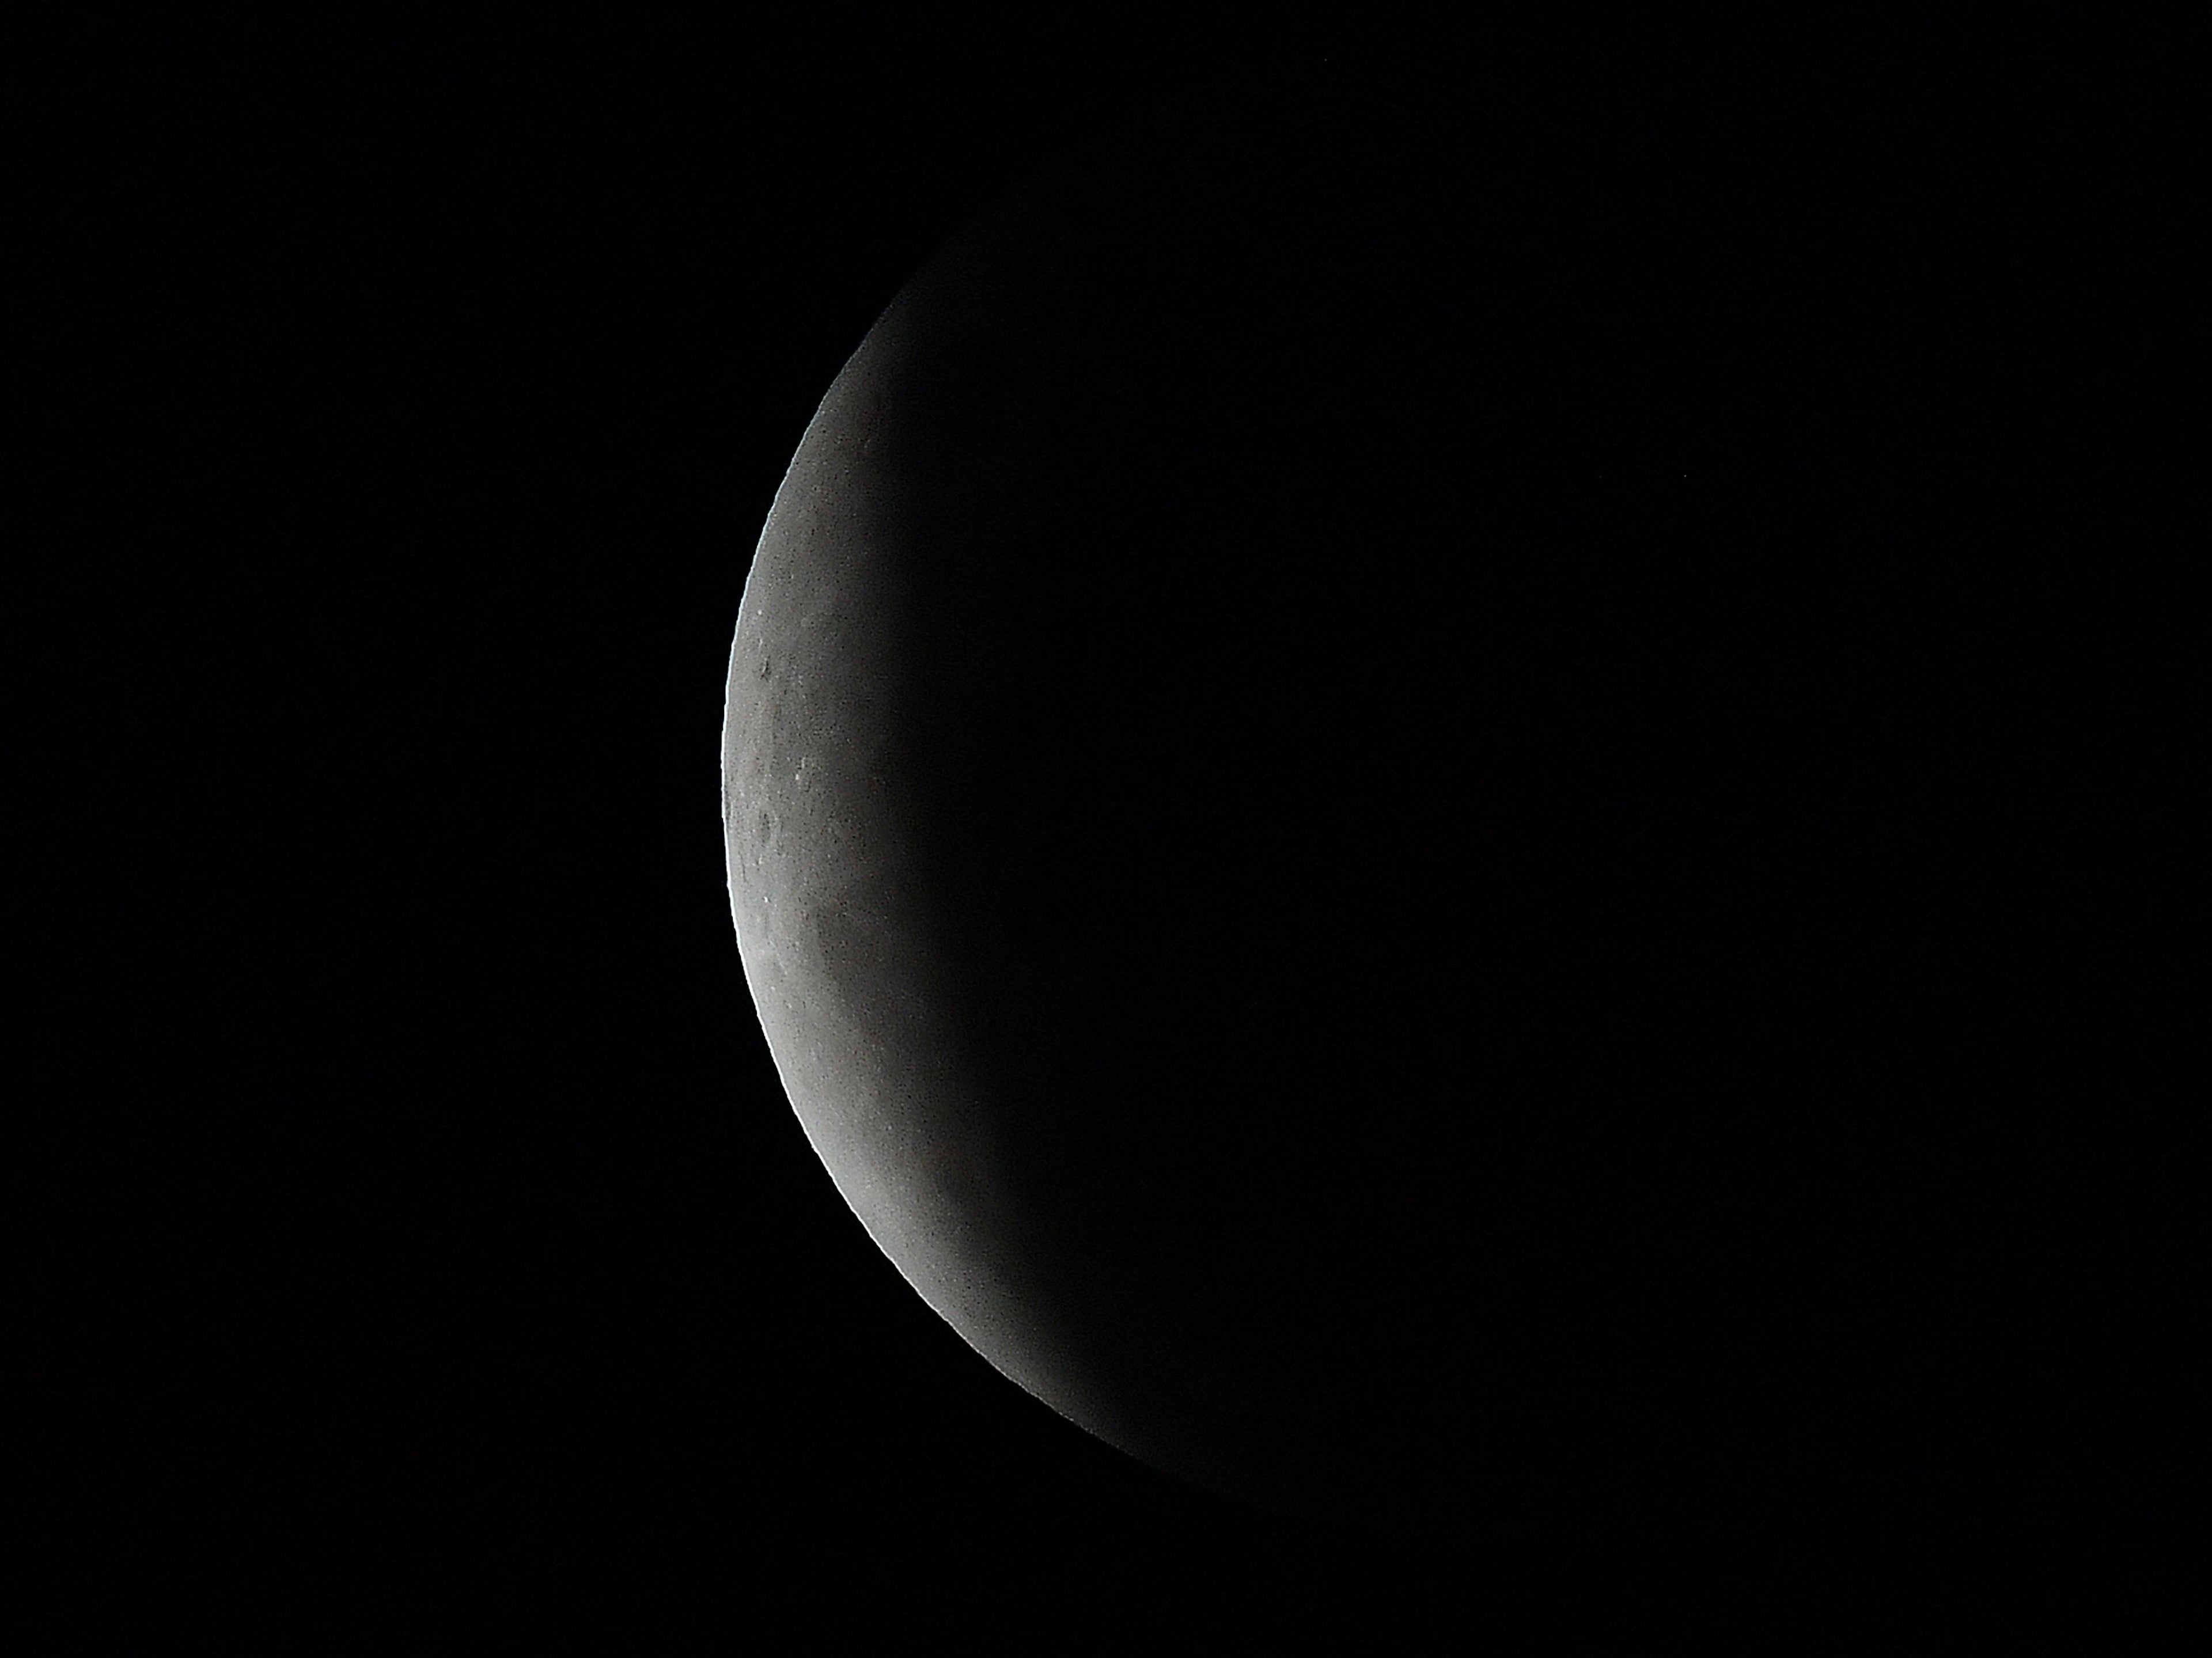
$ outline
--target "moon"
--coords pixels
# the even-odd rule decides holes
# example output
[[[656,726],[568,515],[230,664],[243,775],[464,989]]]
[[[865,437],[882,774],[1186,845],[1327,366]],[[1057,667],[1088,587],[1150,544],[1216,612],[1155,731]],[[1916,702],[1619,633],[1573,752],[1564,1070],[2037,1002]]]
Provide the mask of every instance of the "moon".
[[[1931,1051],[1934,963],[1982,949],[1954,870],[2002,792],[1959,782],[1973,687],[2014,671],[1947,546],[1973,495],[1924,467],[1997,396],[1944,356],[1945,323],[1972,284],[1899,286],[1929,251],[1861,237],[1863,203],[1768,100],[1692,131],[1594,98],[1571,143],[1532,109],[1320,79],[1244,88],[1048,173],[942,253],[888,308],[826,395],[775,498],[744,589],[731,664],[722,767],[730,896],[748,985],[794,1110],[842,1198],[915,1291],[1000,1371],[1083,1428],[1155,1465],[1266,1505],[1425,1527],[1510,1527],[1607,1512],[1661,1515],[1850,1486],[1887,1446],[1941,1439],[1950,1404],[1916,1378],[1978,1363],[1953,1315],[1977,1270],[1947,1199],[1967,1179],[1966,1037]]]
[[[907,307],[897,307],[875,328],[825,397],[778,494],[748,580],[731,667],[724,765],[729,884],[742,960],[781,1078],[811,1145],[871,1236],[926,1301],[1001,1371],[1055,1408],[1094,1429],[1108,1419],[1059,1359],[1066,1346],[1038,1261],[1045,1245],[1030,1235],[993,1130],[993,1103],[971,1061],[914,820],[918,758],[905,720],[910,507],[884,429],[911,334]]]

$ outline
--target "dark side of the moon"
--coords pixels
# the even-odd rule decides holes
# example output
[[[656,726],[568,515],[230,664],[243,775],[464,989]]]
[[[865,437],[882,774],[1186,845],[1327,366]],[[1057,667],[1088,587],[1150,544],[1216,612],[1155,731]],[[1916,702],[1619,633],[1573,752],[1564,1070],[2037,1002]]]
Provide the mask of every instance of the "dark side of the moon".
[[[1421,1532],[1682,1524],[1981,1524],[2058,1488],[2037,1455],[2061,1401],[2053,1171],[2067,1163],[2100,954],[2084,894],[2097,619],[2069,562],[2088,501],[2064,471],[2068,322],[2038,285],[2037,213],[1956,106],[1870,105],[1787,82],[1483,98],[1318,66],[1151,112],[1117,141],[1051,165],[924,269],[861,344],[804,438],[755,556],[732,655],[724,770],[732,899],[748,981],[793,1103],[838,1188],[901,1272],[992,1364],[1083,1427],[1150,1463],[1260,1505]]]

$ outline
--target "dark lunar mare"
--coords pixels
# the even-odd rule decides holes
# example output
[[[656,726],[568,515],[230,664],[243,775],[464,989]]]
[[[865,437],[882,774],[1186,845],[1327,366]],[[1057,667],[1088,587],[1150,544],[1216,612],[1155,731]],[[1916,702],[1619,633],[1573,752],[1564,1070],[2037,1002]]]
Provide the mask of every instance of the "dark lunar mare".
[[[2015,341],[2043,321],[1993,291],[2005,202],[1967,189],[1955,130],[1935,115],[1722,74],[1692,123],[1650,86],[1487,90],[1318,72],[1169,112],[1104,155],[1051,168],[903,293],[823,405],[763,537],[732,661],[727,809],[741,944],[777,1059],[834,1176],[909,1278],[994,1362],[1085,1426],[1158,1464],[1267,1503],[1417,1527],[1994,1512],[2047,1400],[2033,1327],[2061,1060],[2032,1039],[2067,1006],[2069,913],[2067,689],[2092,641],[2069,577]]]

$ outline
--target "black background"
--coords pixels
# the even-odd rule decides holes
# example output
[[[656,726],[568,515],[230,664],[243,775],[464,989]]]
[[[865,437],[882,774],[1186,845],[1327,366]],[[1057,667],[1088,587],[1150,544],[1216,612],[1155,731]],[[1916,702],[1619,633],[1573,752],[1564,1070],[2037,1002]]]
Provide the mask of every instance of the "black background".
[[[76,1609],[240,1637],[265,1623],[291,1639],[386,1627],[444,1649],[783,1648],[794,1606],[839,1639],[868,1625],[1049,1647],[1075,1623],[1156,1640],[1367,1599],[1340,1539],[1268,1528],[1128,1461],[1003,1382],[912,1295],[839,1200],[784,1101],[742,980],[727,914],[717,803],[723,672],[751,543],[812,408],[877,314],[942,239],[1052,147],[1224,52],[1227,36],[941,21],[690,29],[544,21],[476,32],[129,27],[93,17],[40,63],[40,302],[28,332],[56,550],[34,610],[38,749],[58,768],[60,816],[33,885],[58,1041],[39,1046],[46,1175],[31,1440],[54,1457],[49,1582]]]
[[[676,27],[542,20],[473,31],[134,29],[93,15],[36,61],[36,301],[23,313],[49,554],[33,586],[32,746],[61,808],[25,882],[50,1005],[31,1089],[52,1164],[28,1212],[58,1222],[38,1251],[27,1439],[64,1470],[40,1516],[71,1548],[48,1576],[76,1604],[237,1635],[267,1623],[295,1639],[378,1626],[437,1649],[802,1647],[763,1632],[800,1607],[835,1641],[861,1621],[1007,1649],[1108,1638],[1174,1650],[1285,1630],[1649,1630],[1652,1620],[1849,1622],[1926,1588],[1907,1567],[1528,1543],[1434,1550],[1257,1518],[1158,1477],[1076,1430],[995,1375],[898,1279],[840,1201],[785,1105],[739,974],[724,889],[715,763],[727,647],[753,538],[813,406],[878,313],[943,239],[1044,153],[1208,64],[1339,50],[1328,32],[1191,22],[1176,30],[962,22]],[[1993,1567],[1939,1585],[1969,1613],[2028,1591]]]

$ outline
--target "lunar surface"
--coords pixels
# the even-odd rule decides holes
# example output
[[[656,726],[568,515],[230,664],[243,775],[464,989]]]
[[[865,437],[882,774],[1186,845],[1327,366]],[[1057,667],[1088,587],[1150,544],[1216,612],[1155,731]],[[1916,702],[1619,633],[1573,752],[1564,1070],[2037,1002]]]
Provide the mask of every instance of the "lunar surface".
[[[903,742],[900,592],[912,540],[902,483],[884,462],[884,405],[895,395],[906,329],[896,313],[876,329],[827,395],[780,492],[750,575],[732,665],[724,770],[730,887],[742,961],[781,1075],[811,1142],[869,1234],[924,1298],[1006,1375],[1062,1412],[1097,1426],[1075,1380],[1057,1369],[1052,1314],[1035,1268],[1039,1252],[1007,1187],[988,1102],[964,1048],[914,828],[912,744]]]
[[[1649,88],[1468,97],[1319,77],[1243,89],[1049,172],[950,246],[890,307],[829,392],[776,497],[746,585],[730,670],[724,773],[730,892],[747,981],[793,1107],[840,1193],[906,1279],[993,1365],[1080,1425],[1154,1464],[1262,1503],[1428,1527],[1864,1502],[1975,1437],[2003,1371],[2006,1241],[2028,1224],[1995,1123],[2026,994],[2012,902],[2034,865],[2036,713],[2018,699],[2061,623],[2051,592],[1987,555],[2008,381],[1958,202],[1896,134],[1850,147],[1764,83],[1713,90],[1697,123]]]

